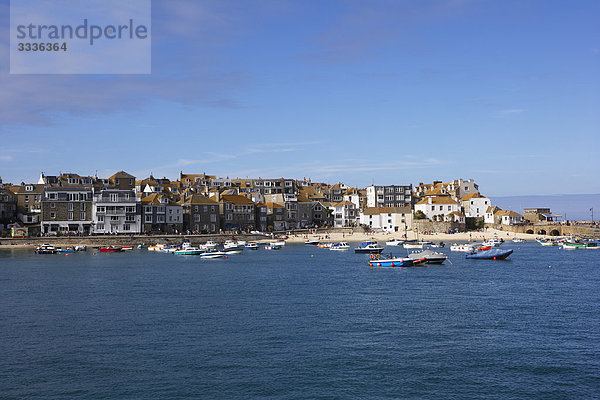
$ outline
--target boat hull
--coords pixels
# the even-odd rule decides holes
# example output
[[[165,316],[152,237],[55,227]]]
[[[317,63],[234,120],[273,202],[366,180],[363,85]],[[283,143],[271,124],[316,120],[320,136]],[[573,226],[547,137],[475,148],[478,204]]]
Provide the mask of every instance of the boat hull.
[[[414,260],[407,258],[392,258],[394,259],[369,260],[369,267],[387,267],[391,268],[400,267],[407,267],[413,265]]]
[[[508,250],[494,249],[483,251],[465,255],[467,259],[476,259],[497,260],[504,260],[513,253],[512,249]]]

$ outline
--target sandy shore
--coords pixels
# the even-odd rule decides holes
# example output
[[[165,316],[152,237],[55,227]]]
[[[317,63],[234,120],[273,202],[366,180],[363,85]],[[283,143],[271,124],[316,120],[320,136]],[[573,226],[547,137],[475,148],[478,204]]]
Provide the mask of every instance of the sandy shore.
[[[494,238],[507,240],[511,240],[515,237],[533,241],[537,237],[541,237],[540,235],[520,233],[515,233],[490,229],[488,229],[484,232],[465,232],[452,234],[440,233],[434,233],[430,235],[419,233],[418,240],[428,240],[434,242],[444,241],[450,243],[454,242],[481,241],[488,240]],[[398,233],[385,233],[381,232],[367,235],[366,233],[360,232],[348,233],[334,232],[329,234],[329,239],[324,233],[304,235],[292,235],[286,241],[290,243],[303,243],[308,240],[320,240],[328,242],[335,242],[346,241],[361,242],[367,240],[373,240],[381,242],[389,241],[393,238],[402,239],[402,234]],[[409,240],[413,239],[417,239],[415,232],[408,231],[407,235]]]

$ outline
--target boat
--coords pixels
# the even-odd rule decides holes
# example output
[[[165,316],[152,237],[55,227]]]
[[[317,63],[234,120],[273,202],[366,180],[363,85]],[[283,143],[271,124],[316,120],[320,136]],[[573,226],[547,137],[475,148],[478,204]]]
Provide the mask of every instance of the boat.
[[[315,246],[319,244],[321,242],[318,240],[309,240],[304,243],[307,245],[313,245]]]
[[[425,264],[441,264],[449,257],[443,253],[437,252],[430,250],[424,250],[419,252],[415,252],[408,254],[408,257],[415,260],[425,259]]]
[[[322,242],[317,245],[317,247],[322,248],[331,248],[332,244],[333,243],[326,242]]]
[[[455,243],[451,245],[450,249],[451,251],[466,252],[470,253],[474,251],[476,247],[475,246],[477,245],[469,244],[459,244]]]
[[[188,248],[183,248],[179,250],[174,251],[173,254],[176,255],[200,255],[204,253],[205,253],[205,251],[194,247],[186,247]]]
[[[148,246],[147,250],[150,251],[159,251],[168,246],[165,244],[155,244],[157,245],[149,246]]]
[[[208,250],[214,250],[218,245],[219,244],[213,241],[208,241],[204,244],[203,244],[198,247],[199,249]]]
[[[265,251],[266,250],[281,250],[282,246],[278,245],[270,244],[268,244],[264,246]]]
[[[489,245],[487,245],[484,243],[483,245],[477,248],[477,251],[482,251],[489,250],[493,247]]]
[[[525,239],[521,238],[516,238],[516,237],[511,240],[515,243],[521,243],[526,241]]]
[[[331,245],[330,250],[335,251],[346,251],[350,249],[350,245],[346,242],[340,242]]]
[[[225,258],[226,256],[227,255],[223,252],[217,251],[210,251],[200,254],[200,257],[204,259],[208,259]]]
[[[431,245],[432,243],[431,241],[423,240],[422,240],[417,243],[420,243],[422,245]]]
[[[399,267],[406,267],[414,265],[414,260],[410,258],[406,257],[390,258],[385,258],[383,259],[379,258],[379,254],[372,254],[369,263],[369,267],[392,267],[390,268]]]
[[[64,249],[60,248],[56,248],[57,252],[64,253],[75,253],[78,251],[71,247],[69,247]]]
[[[445,247],[445,243],[444,242],[440,242],[438,243],[433,243],[432,242],[431,247],[436,248],[443,248]]]
[[[577,249],[599,249],[600,247],[597,242],[575,242],[567,241],[562,244],[562,248],[566,250]]]
[[[143,244],[141,244],[137,246],[138,249],[142,249],[146,246]]]
[[[78,245],[73,248],[77,251],[87,251],[87,246],[85,245]]]
[[[133,247],[131,246],[123,246],[122,249],[122,251],[128,251],[133,250]]]
[[[287,243],[283,240],[278,240],[280,241],[271,242],[272,246],[273,245],[285,246],[286,244]]]
[[[100,248],[100,252],[120,252],[122,251],[122,247],[118,246],[110,246],[106,247],[102,247]]]
[[[466,259],[483,259],[500,260],[504,260],[513,253],[513,249],[501,249],[493,248],[493,249],[482,251],[477,251],[466,255]]]
[[[239,245],[245,246],[247,245],[247,241],[242,240],[238,240],[237,243]]]
[[[246,249],[253,250],[257,250],[259,249],[259,245],[255,243],[247,243],[245,246]]]
[[[368,243],[370,244],[362,245],[354,249],[355,253],[374,253],[379,254],[383,251],[383,247],[377,246],[379,245],[372,243]]]
[[[39,246],[38,246],[35,251],[36,254],[55,254],[57,253],[57,249],[55,247],[48,244],[43,244]]]
[[[224,249],[224,251],[232,251],[230,252],[239,251],[240,254],[244,248],[244,245],[242,245],[236,242],[230,241],[226,241],[223,247]],[[230,253],[233,254],[235,253]]]
[[[386,245],[389,246],[399,246],[403,244],[404,244],[404,240],[402,240],[394,238],[388,241],[386,241]]]
[[[500,240],[496,238],[492,238],[494,239],[489,239],[488,241],[484,242],[484,245],[487,246],[496,247],[500,246],[503,242]]]
[[[422,249],[423,247],[423,243],[420,242],[415,240],[411,240],[409,241],[405,241],[403,245],[405,249],[410,249],[408,248],[415,249]]]
[[[558,242],[554,240],[546,239],[541,239],[537,241],[543,246],[557,246],[558,244]]]

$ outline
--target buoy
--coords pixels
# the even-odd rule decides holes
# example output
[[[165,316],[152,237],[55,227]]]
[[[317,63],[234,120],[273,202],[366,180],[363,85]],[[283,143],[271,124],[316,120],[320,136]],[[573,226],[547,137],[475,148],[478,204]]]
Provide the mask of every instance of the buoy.
[[[224,257],[227,259],[228,259],[228,256]]]
[[[372,267],[374,265],[371,263],[369,263],[369,266]]]
[[[68,255],[70,254],[65,254],[66,257],[70,256]]]
[[[550,268],[551,268],[551,266],[547,267]]]
[[[395,267],[394,263],[391,263],[391,267]]]
[[[521,250],[519,247],[518,250]]]
[[[493,260],[496,260],[496,257],[493,257]]]
[[[311,257],[314,257],[314,255],[311,255]]]
[[[381,265],[381,263],[379,263],[376,265],[380,267]]]

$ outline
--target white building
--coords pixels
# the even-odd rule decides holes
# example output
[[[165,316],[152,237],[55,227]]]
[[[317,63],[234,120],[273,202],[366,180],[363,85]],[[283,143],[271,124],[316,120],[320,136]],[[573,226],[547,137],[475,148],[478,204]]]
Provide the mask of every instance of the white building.
[[[407,207],[373,207],[371,208],[367,208],[362,212],[360,214],[360,224],[367,226],[374,230],[382,230],[388,232],[400,232],[404,233],[408,230],[412,230],[412,222],[413,220],[411,208]]]
[[[92,208],[92,232],[95,234],[132,234],[141,232],[141,226],[140,203],[138,198],[133,190],[105,189],[94,196]]]
[[[420,211],[430,220],[434,220],[439,218],[439,216],[443,216],[445,221],[446,220],[452,221],[456,219],[448,214],[457,213],[462,215],[459,203],[451,198],[446,196],[441,196],[437,197],[425,197],[415,205],[415,212]]]
[[[328,207],[333,211],[334,227],[346,227],[353,226],[356,224],[358,216],[358,211],[354,203],[347,201],[342,201],[342,202],[334,204]]]
[[[462,198],[461,201],[465,216],[474,218],[485,217],[486,210],[491,206],[491,202],[487,197],[483,196],[478,193],[472,193]]]
[[[400,185],[378,186],[372,185],[367,188],[367,207],[411,207],[412,201],[412,185]]]
[[[495,213],[502,210],[498,207],[494,207],[490,206],[486,210],[484,218],[484,222],[488,224],[494,224],[495,222]]]

